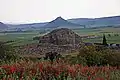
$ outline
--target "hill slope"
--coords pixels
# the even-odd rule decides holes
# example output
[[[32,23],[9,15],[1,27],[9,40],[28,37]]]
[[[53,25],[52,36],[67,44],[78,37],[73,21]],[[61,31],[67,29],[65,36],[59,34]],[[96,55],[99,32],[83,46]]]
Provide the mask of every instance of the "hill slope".
[[[120,16],[112,16],[110,17],[96,18],[80,18],[70,19],[66,20],[61,17],[58,17],[54,20],[50,22],[38,23],[25,24],[17,25],[7,25],[10,27],[23,28],[27,28],[28,29],[29,28],[34,29],[37,28],[35,29],[42,28],[77,28],[75,27],[79,28],[84,27],[84,24],[86,27],[90,27],[94,26],[92,27],[96,26],[94,27],[107,26],[116,26],[120,25]]]
[[[84,25],[89,26],[115,26],[120,25],[120,16],[113,16],[111,17],[96,18],[83,18],[69,19],[68,21],[72,23]]]
[[[8,26],[1,22],[0,23],[0,28],[1,30],[4,29],[8,28]]]
[[[43,27],[50,28],[55,28],[63,26],[64,27],[68,27],[69,28],[70,27],[81,26],[81,25],[69,22],[61,17],[57,17],[56,19],[50,22]]]

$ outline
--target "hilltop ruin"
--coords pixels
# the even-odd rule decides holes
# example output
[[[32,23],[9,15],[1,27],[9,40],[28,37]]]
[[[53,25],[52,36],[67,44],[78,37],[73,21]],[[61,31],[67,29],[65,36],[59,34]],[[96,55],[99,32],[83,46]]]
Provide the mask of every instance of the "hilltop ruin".
[[[82,42],[81,37],[71,30],[66,28],[62,28],[60,29],[56,29],[45,35],[41,37],[40,36],[39,43],[48,43],[56,45],[61,45],[74,44],[78,44]]]

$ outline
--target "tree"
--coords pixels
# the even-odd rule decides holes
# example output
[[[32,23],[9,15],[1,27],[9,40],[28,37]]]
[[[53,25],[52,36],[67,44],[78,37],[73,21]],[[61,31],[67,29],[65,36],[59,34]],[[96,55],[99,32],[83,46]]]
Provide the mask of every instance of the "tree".
[[[107,45],[107,41],[105,35],[103,35],[103,45]]]
[[[111,37],[111,34],[108,34],[109,37]]]
[[[32,38],[34,39],[32,40],[39,40],[41,38],[37,36]]]

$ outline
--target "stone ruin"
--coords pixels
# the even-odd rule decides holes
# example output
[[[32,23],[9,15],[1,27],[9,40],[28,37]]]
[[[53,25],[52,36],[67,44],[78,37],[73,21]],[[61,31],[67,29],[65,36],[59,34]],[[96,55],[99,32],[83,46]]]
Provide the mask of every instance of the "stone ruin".
[[[39,43],[48,43],[56,45],[62,45],[73,44],[71,45],[80,44],[82,42],[81,37],[71,30],[66,28],[62,28],[60,29],[56,29],[49,33],[41,37],[40,36]]]
[[[30,46],[30,44],[23,47],[20,48],[22,48],[21,51],[18,52],[24,53],[35,54],[33,53],[37,54],[46,55],[46,53],[52,52],[52,53],[56,52],[60,54],[66,54],[76,52],[74,51],[79,50],[80,46],[80,43],[82,43],[82,40],[80,36],[71,30],[66,28],[62,28],[60,29],[56,29],[45,35],[40,37],[39,42],[39,44],[31,44]]]

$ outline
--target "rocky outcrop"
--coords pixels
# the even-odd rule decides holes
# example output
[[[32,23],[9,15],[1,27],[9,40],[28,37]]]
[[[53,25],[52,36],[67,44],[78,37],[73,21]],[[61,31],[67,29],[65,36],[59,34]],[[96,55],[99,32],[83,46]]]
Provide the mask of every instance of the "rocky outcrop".
[[[81,37],[71,30],[66,28],[62,28],[60,29],[56,29],[49,33],[45,35],[40,37],[39,42],[39,44],[34,44],[22,46],[18,52],[21,54],[25,53],[30,54],[28,53],[32,54],[36,53],[34,54],[39,54],[44,55],[46,53],[52,52],[52,53],[56,52],[60,54],[66,54],[74,52],[78,50],[79,50],[79,49],[81,45],[80,43],[82,43]]]
[[[60,29],[56,29],[49,33],[41,37],[40,38],[39,42],[42,43],[50,43],[56,45],[60,45],[73,44],[78,44],[82,42],[81,37],[71,30],[66,28],[62,28]]]

